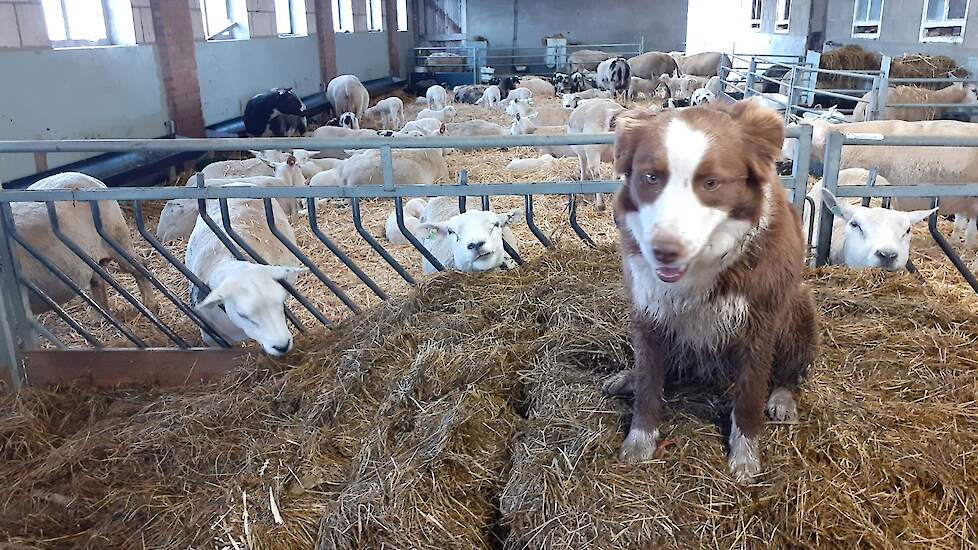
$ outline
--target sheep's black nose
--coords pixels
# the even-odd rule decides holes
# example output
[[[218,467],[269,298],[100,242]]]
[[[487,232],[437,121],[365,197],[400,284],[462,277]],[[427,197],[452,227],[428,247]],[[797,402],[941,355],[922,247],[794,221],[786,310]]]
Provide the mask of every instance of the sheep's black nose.
[[[479,241],[477,242],[472,242],[467,245],[468,250],[477,250],[481,249],[484,245],[486,241]]]
[[[290,341],[283,346],[280,346],[276,345],[272,346],[275,351],[279,353],[284,354],[291,350],[292,344]]]
[[[897,252],[890,249],[880,249],[875,252],[875,254],[880,260],[880,261],[886,265],[890,265],[896,260],[897,256]]]

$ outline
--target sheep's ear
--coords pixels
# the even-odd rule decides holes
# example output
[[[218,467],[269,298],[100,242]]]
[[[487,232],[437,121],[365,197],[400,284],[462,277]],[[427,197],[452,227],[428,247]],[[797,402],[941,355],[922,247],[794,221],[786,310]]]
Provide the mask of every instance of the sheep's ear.
[[[911,225],[915,224],[927,219],[932,215],[939,210],[936,208],[926,210],[920,210],[908,212],[907,214],[909,218]]]
[[[272,278],[280,281],[285,280],[291,276],[300,274],[308,271],[308,268],[304,267],[280,266],[274,265],[261,266]]]
[[[201,310],[222,305],[225,299],[227,290],[225,284],[222,284],[212,290],[201,302],[197,304],[196,309]]]
[[[516,208],[507,213],[497,214],[498,224],[503,227],[522,221],[523,217],[523,212],[520,208]]]
[[[424,235],[427,239],[434,236],[445,237],[448,233],[449,225],[445,222],[427,222],[419,225],[417,229],[419,235]]]
[[[854,214],[854,208],[850,205],[844,202],[838,201],[835,195],[826,189],[822,188],[822,201],[834,215],[839,216],[847,222],[851,220]]]

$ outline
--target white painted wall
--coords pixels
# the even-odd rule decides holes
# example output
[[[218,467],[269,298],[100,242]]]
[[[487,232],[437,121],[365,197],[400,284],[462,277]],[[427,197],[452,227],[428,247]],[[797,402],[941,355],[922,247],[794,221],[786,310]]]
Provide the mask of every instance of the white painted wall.
[[[718,51],[751,54],[763,53],[793,55],[804,55],[810,16],[810,0],[792,0],[788,33],[774,33],[774,23],[776,6],[773,0],[765,0],[762,5],[763,16],[761,30],[750,29],[750,0],[688,0],[687,32],[686,36],[688,52]]]
[[[210,125],[243,115],[245,103],[255,94],[277,87],[293,87],[299,96],[314,94],[320,90],[320,73],[316,37],[312,36],[281,38],[276,37],[203,42],[196,42],[196,56],[205,124]]]
[[[0,140],[21,139],[153,138],[166,134],[165,122],[168,118],[154,46],[140,45],[81,49],[41,50],[37,49],[7,50],[0,51],[0,75],[5,75],[0,88]],[[18,178],[36,173],[33,154],[0,154],[0,181]],[[51,168],[92,156],[80,154],[51,154],[47,160]]]
[[[340,74],[355,74],[363,82],[389,77],[390,71],[386,32],[357,32],[355,33],[337,33],[336,38],[337,69]]]

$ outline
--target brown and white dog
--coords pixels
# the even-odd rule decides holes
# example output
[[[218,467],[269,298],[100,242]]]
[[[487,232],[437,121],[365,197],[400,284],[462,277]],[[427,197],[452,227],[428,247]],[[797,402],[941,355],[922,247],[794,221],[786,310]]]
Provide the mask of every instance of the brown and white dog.
[[[617,196],[615,219],[619,228],[623,270],[632,305],[632,338],[636,368],[606,383],[605,391],[616,394],[634,393],[632,424],[621,450],[621,459],[634,463],[650,459],[655,451],[662,417],[664,383],[667,376],[691,375],[698,378],[732,382],[735,390],[729,442],[729,470],[738,481],[751,483],[760,472],[758,437],[764,423],[765,406],[772,420],[789,422],[798,419],[793,393],[815,355],[818,338],[811,291],[801,283],[804,250],[800,219],[786,204],[774,166],[784,140],[781,117],[749,101],[727,107],[711,106],[654,112],[639,110],[624,111],[615,119],[615,168],[626,180]]]

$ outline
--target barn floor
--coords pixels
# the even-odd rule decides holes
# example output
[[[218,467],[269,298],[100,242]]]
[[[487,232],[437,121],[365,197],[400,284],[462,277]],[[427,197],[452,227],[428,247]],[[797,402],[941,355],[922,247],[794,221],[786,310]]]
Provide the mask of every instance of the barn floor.
[[[601,380],[630,363],[626,309],[615,250],[607,245],[593,252],[564,247],[515,271],[468,276],[447,273],[427,280],[418,290],[341,324],[334,330],[301,338],[285,363],[266,360],[218,385],[177,390],[29,392],[0,401],[0,473],[9,488],[0,506],[0,537],[21,548],[623,548],[835,548],[972,547],[976,541],[973,511],[978,507],[978,354],[978,301],[945,269],[923,267],[923,280],[911,275],[837,269],[808,270],[823,320],[821,354],[800,394],[801,424],[768,427],[762,439],[763,478],[756,486],[737,487],[726,474],[722,420],[729,412],[724,388],[709,390],[681,387],[669,389],[665,440],[657,459],[642,465],[622,465],[615,459],[629,415],[629,403],[600,395]],[[276,525],[270,494],[283,521]]]

